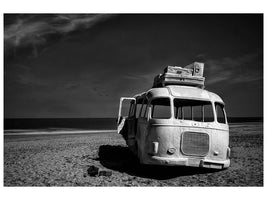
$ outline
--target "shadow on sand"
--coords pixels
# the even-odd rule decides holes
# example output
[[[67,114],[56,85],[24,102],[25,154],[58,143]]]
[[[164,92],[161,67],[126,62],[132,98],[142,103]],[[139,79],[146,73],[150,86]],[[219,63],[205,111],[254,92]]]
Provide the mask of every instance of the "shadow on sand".
[[[102,145],[99,149],[99,161],[104,167],[126,173],[130,175],[135,176],[154,179],[161,180],[169,179],[182,176],[187,176],[191,175],[200,174],[210,173],[218,171],[218,170],[203,168],[185,167],[157,166],[153,166],[147,165],[149,166],[140,165],[136,157],[131,152],[128,147],[116,146],[106,145]]]

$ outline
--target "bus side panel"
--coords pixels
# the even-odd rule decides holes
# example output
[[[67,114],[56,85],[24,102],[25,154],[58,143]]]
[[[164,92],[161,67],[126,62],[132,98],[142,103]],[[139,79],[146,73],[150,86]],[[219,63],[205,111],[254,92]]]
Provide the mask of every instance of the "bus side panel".
[[[131,117],[127,119],[127,145],[131,148],[135,146],[135,141],[136,125],[136,119],[135,117]]]
[[[147,133],[147,119],[145,118],[139,118],[137,122],[137,130],[136,134],[137,148],[137,154],[140,161],[142,163],[145,146],[145,140]]]

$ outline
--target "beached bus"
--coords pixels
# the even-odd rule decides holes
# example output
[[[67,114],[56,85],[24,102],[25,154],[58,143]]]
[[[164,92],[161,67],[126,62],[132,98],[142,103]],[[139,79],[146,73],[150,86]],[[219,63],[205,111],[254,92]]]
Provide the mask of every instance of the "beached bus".
[[[141,164],[159,165],[186,166],[212,168],[221,169],[230,167],[229,129],[225,109],[225,104],[219,96],[200,87],[180,84],[167,84],[160,87],[154,87],[143,93],[130,97],[122,97],[120,100],[118,120],[118,132],[122,135],[131,151],[137,155]],[[129,104],[129,109],[125,109],[127,104]]]

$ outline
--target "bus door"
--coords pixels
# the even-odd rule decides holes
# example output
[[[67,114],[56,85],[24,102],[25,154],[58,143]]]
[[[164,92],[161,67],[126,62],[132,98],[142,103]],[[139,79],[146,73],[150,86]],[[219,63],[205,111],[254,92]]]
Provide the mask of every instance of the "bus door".
[[[129,146],[134,145],[131,143],[135,143],[135,138],[136,122],[135,111],[136,103],[136,99],[134,98],[133,98],[124,97],[120,98],[119,112],[118,114],[117,127],[118,133],[121,134],[126,141]]]

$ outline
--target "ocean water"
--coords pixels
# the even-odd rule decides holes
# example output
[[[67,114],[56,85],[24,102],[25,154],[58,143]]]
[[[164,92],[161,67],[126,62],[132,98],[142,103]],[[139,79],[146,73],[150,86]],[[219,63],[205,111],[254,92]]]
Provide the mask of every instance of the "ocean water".
[[[4,119],[4,135],[24,135],[47,134],[70,134],[77,133],[79,134],[86,133],[113,132],[116,131],[116,119],[112,118],[22,118],[18,119]]]
[[[78,129],[101,130],[107,130],[116,129],[116,119],[112,118],[17,118],[15,119],[4,119],[4,128],[5,130],[12,129],[50,129],[66,128],[73,129],[79,128]]]
[[[4,119],[4,135],[17,135],[21,134],[25,135],[44,134],[58,134],[89,133],[112,132],[116,131],[117,127],[115,118],[18,118],[14,119]],[[228,122],[230,123],[230,126],[238,126],[239,123],[244,123],[248,124],[249,123],[261,122],[264,120],[261,118],[228,118]]]

